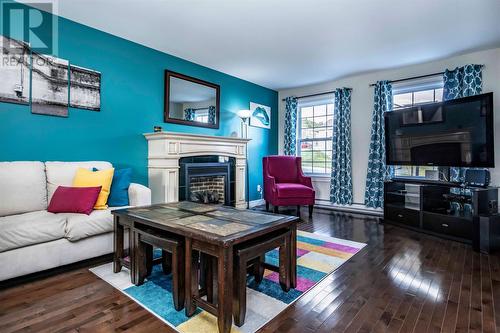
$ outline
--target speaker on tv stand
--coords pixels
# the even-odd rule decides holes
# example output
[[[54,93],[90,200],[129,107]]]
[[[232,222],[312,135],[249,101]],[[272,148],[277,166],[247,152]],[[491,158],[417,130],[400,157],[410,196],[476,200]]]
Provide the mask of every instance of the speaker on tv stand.
[[[474,226],[473,228],[474,232],[472,246],[475,251],[479,251],[486,254],[490,254],[499,250],[500,244],[500,214],[488,216],[476,216],[473,222]]]

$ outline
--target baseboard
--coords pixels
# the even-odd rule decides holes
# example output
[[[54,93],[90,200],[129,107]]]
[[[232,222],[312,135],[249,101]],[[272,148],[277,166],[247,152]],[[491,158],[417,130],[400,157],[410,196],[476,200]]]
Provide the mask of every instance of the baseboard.
[[[335,210],[353,213],[358,213],[372,215],[376,216],[383,217],[383,209],[376,209],[367,207],[361,204],[343,205],[337,205],[325,200],[316,200],[315,207],[325,209]]]
[[[112,261],[113,257],[113,253],[87,259],[73,263],[30,274],[13,278],[6,280],[0,281],[0,290],[31,282],[63,273],[74,270],[95,265],[106,263]]]
[[[253,200],[249,202],[249,207],[252,208],[262,205],[266,204],[264,199],[259,199],[257,200]]]

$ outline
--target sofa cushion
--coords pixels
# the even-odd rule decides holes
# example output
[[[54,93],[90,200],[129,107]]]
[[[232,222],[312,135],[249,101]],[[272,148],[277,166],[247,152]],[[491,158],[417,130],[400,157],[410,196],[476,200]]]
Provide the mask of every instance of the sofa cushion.
[[[47,209],[47,192],[45,171],[45,167],[42,162],[32,161],[19,161],[17,162],[0,162],[0,216],[12,215],[42,210]]]
[[[124,169],[115,169],[111,186],[110,193],[108,200],[108,205],[112,207],[121,206],[125,206],[129,205],[129,197],[128,190],[131,184],[132,172],[132,168],[126,168]]]
[[[66,217],[59,214],[55,214],[44,211],[38,211],[21,214],[0,217],[0,252],[13,249],[59,239],[64,237],[64,230],[66,222]]]
[[[94,209],[100,210],[104,210],[108,208],[107,203],[113,178],[114,170],[113,168],[94,172],[94,171],[83,168],[78,168],[73,182],[73,187],[92,187],[97,186],[101,187],[101,189],[97,200],[95,204]]]
[[[70,241],[77,241],[84,238],[113,231],[113,219],[110,208],[105,210],[95,210],[89,215],[66,213],[59,215],[64,215],[67,219],[65,233],[65,237]]]
[[[294,183],[280,183],[276,184],[277,194],[279,198],[310,198],[315,194],[313,189],[303,185]]]
[[[45,166],[47,177],[47,182],[48,202],[50,202],[53,194],[58,186],[72,186],[75,175],[78,168],[85,168],[91,171],[94,167],[101,170],[106,169],[112,168],[112,164],[108,162],[102,161],[89,161],[87,162],[46,162]]]
[[[94,207],[102,187],[71,187],[59,186],[52,197],[47,210],[52,213],[80,213],[88,215],[93,211]]]

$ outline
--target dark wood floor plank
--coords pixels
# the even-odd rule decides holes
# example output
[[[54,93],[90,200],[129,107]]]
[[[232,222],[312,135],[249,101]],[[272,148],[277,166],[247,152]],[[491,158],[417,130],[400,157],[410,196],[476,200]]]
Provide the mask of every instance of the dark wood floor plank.
[[[482,332],[482,315],[481,292],[481,265],[480,254],[476,253],[473,253],[472,280],[471,291],[471,295],[469,319],[469,332]]]
[[[500,257],[490,256],[491,271],[492,285],[492,296],[494,307],[495,317],[496,331],[500,333]]]
[[[452,275],[450,271],[453,266],[453,244],[447,244],[448,246],[442,250],[442,254],[436,267],[431,268],[435,273],[431,275],[433,279],[421,310],[420,314],[419,314],[413,330],[415,332],[426,332],[431,324],[433,318],[437,313],[438,317],[440,312],[439,309],[440,305],[444,303],[443,299],[446,300],[448,296],[449,288],[449,284],[451,284],[452,279]]]
[[[468,332],[470,315],[469,317],[470,309],[471,292],[472,276],[472,251],[467,250],[465,256],[464,273],[462,279],[460,298],[458,309],[457,320],[455,327],[455,331],[459,333]]]
[[[491,333],[496,331],[495,314],[493,300],[492,282],[491,278],[489,256],[483,254],[480,255],[481,267],[481,297],[482,319],[482,331],[486,333]]]

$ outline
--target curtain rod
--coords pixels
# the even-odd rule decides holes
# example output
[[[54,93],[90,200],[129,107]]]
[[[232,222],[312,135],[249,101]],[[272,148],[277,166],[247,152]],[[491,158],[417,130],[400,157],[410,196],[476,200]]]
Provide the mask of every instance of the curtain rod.
[[[303,98],[319,96],[328,94],[332,94],[336,91],[334,90],[330,91],[319,93],[306,95],[295,97],[298,99],[303,99]],[[283,98],[282,101],[285,101],[286,99],[287,98]],[[345,88],[351,90],[353,90],[350,88]]]
[[[418,79],[435,76],[441,75],[441,76],[446,72],[442,71],[444,72],[440,72],[429,74],[423,75],[411,77],[400,79],[394,80],[390,80],[387,82],[391,83],[395,83],[407,81],[411,80]],[[371,87],[376,85],[376,83],[373,83],[369,85]]]

